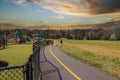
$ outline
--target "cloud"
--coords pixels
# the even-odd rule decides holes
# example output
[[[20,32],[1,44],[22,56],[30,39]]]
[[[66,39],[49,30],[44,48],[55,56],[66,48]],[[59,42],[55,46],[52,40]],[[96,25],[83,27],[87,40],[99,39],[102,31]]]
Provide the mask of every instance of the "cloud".
[[[44,13],[44,11],[39,9],[37,9],[36,12],[40,13]]]
[[[90,10],[91,12],[90,13],[94,15],[95,13],[95,15],[104,14],[112,13],[116,13],[120,12],[120,4],[119,6],[120,2],[119,0],[90,0],[92,1],[88,0],[85,0],[85,4],[89,4],[89,6],[87,6]]]
[[[10,23],[10,21],[1,21],[0,19],[0,23]]]
[[[28,1],[43,7],[44,8],[60,14],[73,15],[99,15],[116,13],[120,13],[120,7],[119,3],[120,5],[120,0],[18,0],[17,3],[21,4],[27,1]]]
[[[34,23],[27,23],[23,26],[29,27],[34,26],[38,26],[38,24]]]
[[[20,4],[26,2],[26,0],[19,0],[15,3]]]
[[[2,0],[6,2],[9,0]]]
[[[48,4],[48,2],[43,2],[42,5],[44,8],[55,12],[60,14],[73,15],[85,15],[84,11],[85,13],[85,11],[82,7],[84,6],[74,4],[77,2],[73,3],[69,0],[70,1],[62,1],[62,2],[59,0],[60,1],[56,0],[51,0],[51,2],[50,0]],[[53,2],[54,2],[54,3],[53,4]],[[87,13],[86,12],[86,14],[87,14]]]
[[[18,5],[20,5],[26,2],[28,0],[12,0],[12,2]]]
[[[64,19],[65,17],[61,15],[57,15],[59,16],[50,17],[53,18],[60,19]]]

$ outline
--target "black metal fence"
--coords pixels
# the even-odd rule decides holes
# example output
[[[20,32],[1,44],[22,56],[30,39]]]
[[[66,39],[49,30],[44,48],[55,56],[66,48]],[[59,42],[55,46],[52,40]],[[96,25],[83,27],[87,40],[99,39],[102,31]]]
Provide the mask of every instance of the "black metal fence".
[[[25,76],[26,78],[25,73],[25,66],[23,65],[24,66],[20,66],[10,67],[0,68],[0,80],[26,80]]]
[[[43,78],[44,74],[52,73],[53,72],[57,72],[58,76],[59,79],[56,80],[62,80],[60,73],[58,69],[58,68],[55,67],[52,63],[47,60],[44,61],[47,62],[52,65],[55,69],[48,70],[44,71],[41,70],[41,63],[40,58],[41,54],[44,54],[44,50],[45,42],[35,42],[33,45],[33,54],[31,55],[30,56],[26,64],[24,65],[18,66],[8,67],[4,67],[0,68],[0,80],[44,80]],[[47,79],[49,80],[49,78]],[[44,57],[45,59],[45,56]]]
[[[7,66],[9,67],[4,67],[0,68],[0,80],[39,80],[39,76],[40,72],[39,71],[39,65],[40,67],[39,63],[40,65],[39,60],[40,46],[41,45],[40,42],[35,42],[33,45],[33,54],[31,55],[30,56],[28,60],[24,65],[16,66],[11,66],[13,67],[9,66],[11,67]]]

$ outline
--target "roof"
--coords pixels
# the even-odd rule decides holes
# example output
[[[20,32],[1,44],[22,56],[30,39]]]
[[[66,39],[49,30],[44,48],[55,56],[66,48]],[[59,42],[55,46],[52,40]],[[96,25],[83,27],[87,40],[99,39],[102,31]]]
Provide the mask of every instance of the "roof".
[[[21,31],[18,31],[18,30],[13,33],[16,35],[22,35]]]
[[[39,33],[38,33],[34,36],[38,37],[42,37],[43,36]]]
[[[35,37],[39,37],[41,39],[45,39],[45,35],[38,33],[36,33]]]
[[[3,34],[2,31],[0,31],[0,35]]]

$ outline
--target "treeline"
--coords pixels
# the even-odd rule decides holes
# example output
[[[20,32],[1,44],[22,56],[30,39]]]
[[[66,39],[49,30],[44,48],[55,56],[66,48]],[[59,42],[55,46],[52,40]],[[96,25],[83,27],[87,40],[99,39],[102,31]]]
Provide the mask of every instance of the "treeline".
[[[105,29],[100,28],[86,29],[81,29],[67,30],[61,30],[61,36],[69,39],[73,39],[86,40],[120,40],[120,27],[115,27],[117,28]]]
[[[108,29],[102,28],[98,28],[84,29],[75,29],[61,30],[49,30],[51,29],[45,30],[36,30],[38,29],[34,30],[21,29],[7,30],[2,30],[2,33],[3,31],[6,35],[14,32],[17,30],[20,30],[21,31],[23,35],[29,36],[31,37],[37,33],[38,33],[42,34],[46,36],[46,38],[51,38],[58,39],[62,37],[70,39],[86,40],[120,40],[120,27],[113,27]]]

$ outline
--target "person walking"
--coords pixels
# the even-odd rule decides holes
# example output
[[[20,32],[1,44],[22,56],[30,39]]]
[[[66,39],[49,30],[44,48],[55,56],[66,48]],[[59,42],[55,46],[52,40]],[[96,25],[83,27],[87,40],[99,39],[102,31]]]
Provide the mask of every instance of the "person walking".
[[[62,47],[63,42],[62,38],[60,41]]]

